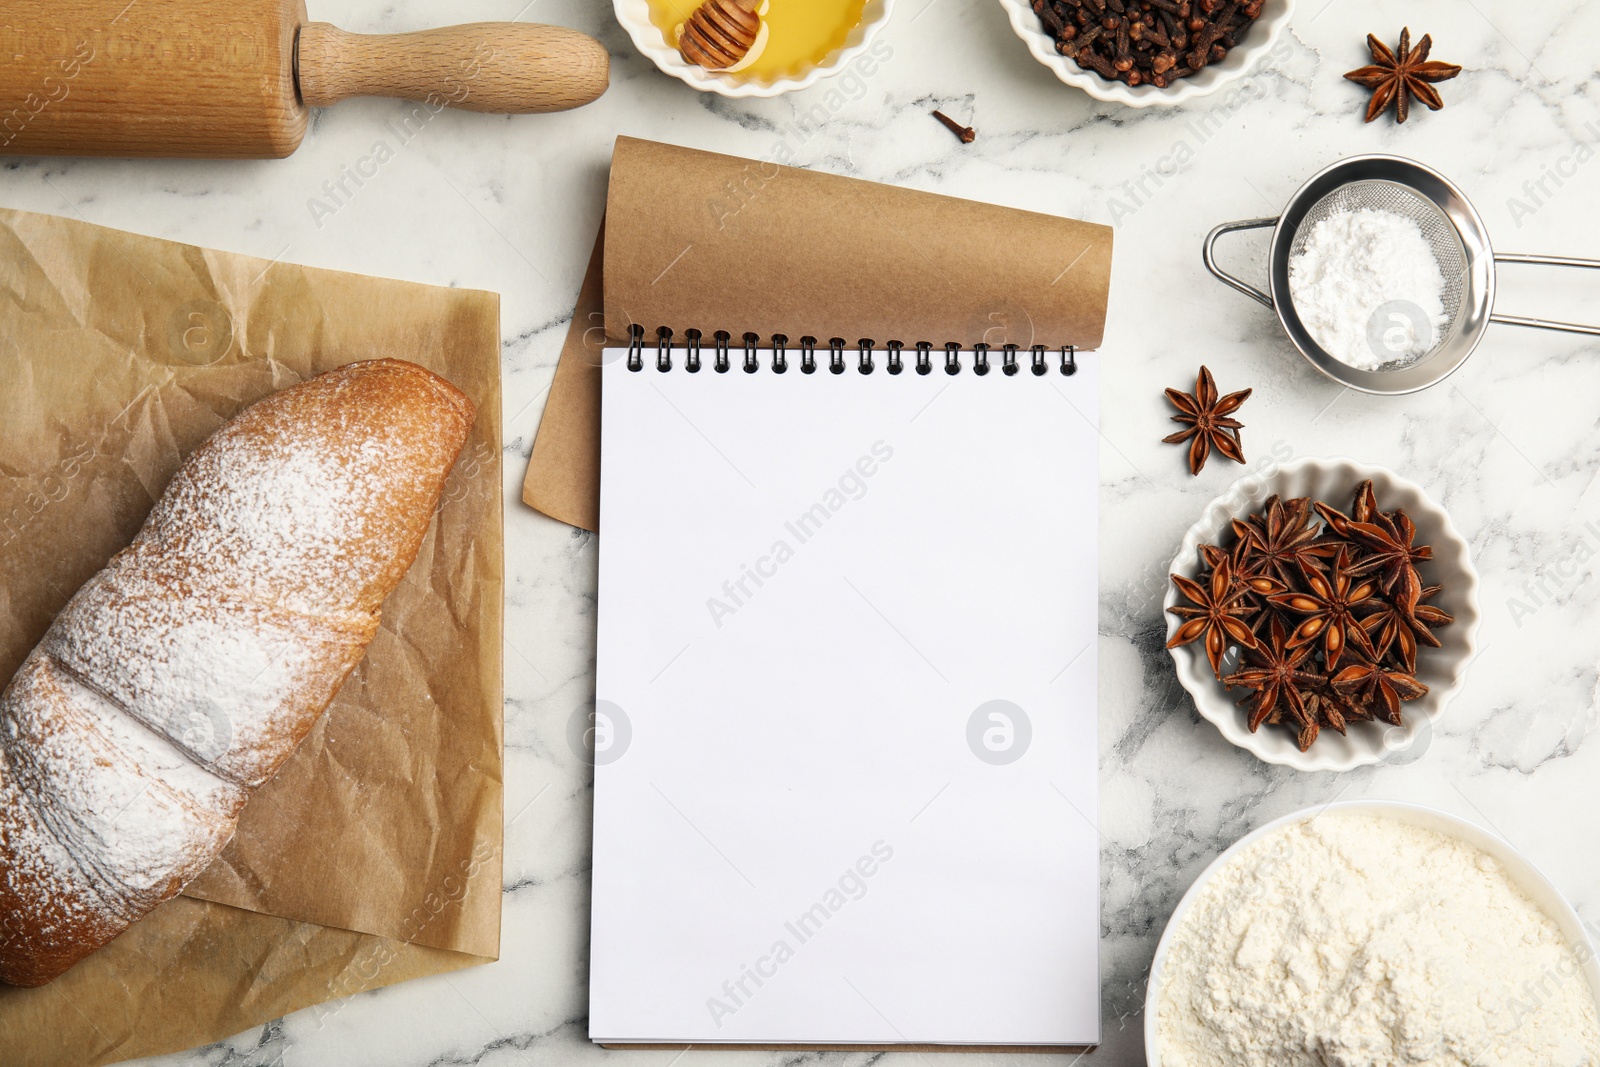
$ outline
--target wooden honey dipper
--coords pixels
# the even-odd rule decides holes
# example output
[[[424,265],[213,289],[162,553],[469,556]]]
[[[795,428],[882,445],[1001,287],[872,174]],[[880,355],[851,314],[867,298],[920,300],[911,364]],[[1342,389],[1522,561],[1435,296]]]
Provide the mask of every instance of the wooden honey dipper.
[[[679,42],[680,51],[686,59],[708,69],[719,70],[733,67],[746,57],[756,43],[761,31],[760,0],[706,0],[683,25]]]

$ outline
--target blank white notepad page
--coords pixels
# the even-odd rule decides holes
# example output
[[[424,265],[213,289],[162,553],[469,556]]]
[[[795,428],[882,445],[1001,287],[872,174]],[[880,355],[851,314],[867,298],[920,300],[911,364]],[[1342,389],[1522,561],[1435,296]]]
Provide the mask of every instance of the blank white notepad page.
[[[886,374],[881,353],[874,373],[802,374],[796,358],[778,375],[764,353],[758,372],[685,368],[629,370],[624,352],[612,352],[604,372],[598,629],[590,1037],[607,1042],[1075,1045],[1097,1043],[1100,1032],[1096,717],[1098,360],[1078,355],[1078,373],[974,374],[969,354],[959,374]]]

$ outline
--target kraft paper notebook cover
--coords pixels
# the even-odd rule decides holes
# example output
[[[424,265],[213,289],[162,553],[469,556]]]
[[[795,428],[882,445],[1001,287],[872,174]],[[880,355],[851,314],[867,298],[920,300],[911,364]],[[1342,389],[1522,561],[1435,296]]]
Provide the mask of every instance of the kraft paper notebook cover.
[[[590,1038],[607,1045],[1070,1048],[1097,1044],[1100,1035],[1096,713],[1098,356],[1072,347],[1031,347],[909,325],[862,341],[872,301],[847,307],[863,258],[900,285],[927,267],[891,265],[929,248],[950,292],[983,290],[961,248],[987,238],[965,228],[976,208],[927,196],[915,237],[889,224],[872,243],[873,193],[823,193],[835,218],[857,211],[855,249],[825,249],[791,226],[792,250],[766,249],[768,279],[806,274],[805,293],[710,292],[715,259],[668,286],[675,268],[646,277],[665,242],[625,222],[635,177],[621,143],[606,234],[606,333],[634,338],[601,353],[600,537]],[[710,213],[663,240],[723,256],[737,243]],[[1098,344],[1104,291],[1083,297],[1078,338]],[[784,228],[758,197],[729,226]],[[935,327],[982,320],[952,305]]]
[[[1113,232],[1105,226],[621,136],[616,143],[607,202],[607,220],[579,295],[525,477],[523,499],[530,507],[587,530],[598,529],[599,373],[605,343],[625,341],[631,323],[658,322],[683,330],[746,332],[828,338],[922,339],[973,344],[1097,348],[1104,330]]]

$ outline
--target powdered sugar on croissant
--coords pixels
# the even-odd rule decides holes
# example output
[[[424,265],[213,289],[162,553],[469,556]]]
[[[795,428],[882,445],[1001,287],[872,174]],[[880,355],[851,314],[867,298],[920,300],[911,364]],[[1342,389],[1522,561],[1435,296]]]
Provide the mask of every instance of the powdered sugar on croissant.
[[[220,430],[182,465],[136,539],[73,597],[0,697],[0,980],[16,985],[43,985],[104,944],[197,876],[227,843],[250,791],[272,776],[322,714],[377,632],[380,607],[414,560],[473,418],[472,405],[448,383],[411,363],[382,360],[348,365],[260,401]]]

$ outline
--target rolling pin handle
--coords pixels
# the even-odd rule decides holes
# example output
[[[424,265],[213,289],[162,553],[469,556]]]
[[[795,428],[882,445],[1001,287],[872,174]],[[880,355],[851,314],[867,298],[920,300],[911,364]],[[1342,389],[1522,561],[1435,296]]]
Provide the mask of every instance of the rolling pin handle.
[[[393,97],[423,102],[436,110],[443,107],[495,113],[538,113],[571,109],[592,102],[607,89],[610,57],[600,42],[580,32],[562,27],[507,22],[470,24],[392,35],[351,34],[330,24],[312,22],[299,27],[294,63],[300,96],[306,106],[320,108],[357,96]]]

